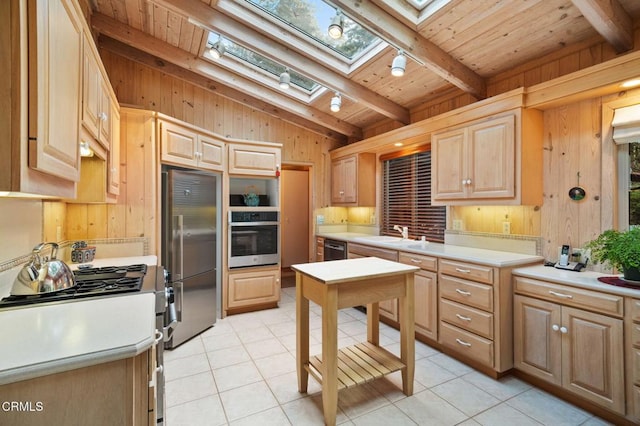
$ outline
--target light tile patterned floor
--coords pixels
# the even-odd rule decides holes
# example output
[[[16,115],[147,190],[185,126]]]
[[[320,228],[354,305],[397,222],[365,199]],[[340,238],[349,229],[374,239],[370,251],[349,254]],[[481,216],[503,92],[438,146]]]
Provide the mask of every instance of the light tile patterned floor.
[[[167,426],[241,425],[323,425],[320,385],[310,376],[308,394],[298,393],[295,366],[295,288],[283,288],[280,308],[231,316],[217,322],[215,326],[174,350],[166,352]],[[368,384],[339,392],[337,424],[345,425],[387,426],[416,425],[601,425],[608,424],[584,411],[511,376],[496,381],[420,342],[416,342],[416,371],[413,397],[406,397],[402,392],[399,372]],[[339,346],[346,346],[366,339],[366,315],[354,309],[339,311]],[[320,353],[321,332],[320,309],[311,302],[310,325],[310,354]],[[394,353],[399,353],[399,332],[381,323],[381,344]]]

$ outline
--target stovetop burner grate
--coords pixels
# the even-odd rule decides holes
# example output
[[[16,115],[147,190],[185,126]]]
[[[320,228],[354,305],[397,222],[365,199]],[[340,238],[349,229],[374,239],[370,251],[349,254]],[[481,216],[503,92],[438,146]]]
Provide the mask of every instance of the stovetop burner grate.
[[[127,266],[92,268],[74,271],[76,286],[58,292],[30,295],[11,295],[0,300],[0,308],[7,307],[78,299],[83,298],[105,296],[114,294],[139,291],[142,287],[144,278],[147,271],[147,265],[141,264]]]

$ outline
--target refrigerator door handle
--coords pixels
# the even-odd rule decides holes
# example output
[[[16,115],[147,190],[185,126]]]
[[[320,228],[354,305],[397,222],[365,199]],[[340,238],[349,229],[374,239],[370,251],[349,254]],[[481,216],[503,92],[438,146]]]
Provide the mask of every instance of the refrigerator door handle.
[[[183,257],[184,249],[184,215],[179,215],[175,216],[174,215],[175,227],[177,230],[179,236],[178,241],[178,248],[174,262],[177,260],[178,264],[178,273],[175,278],[178,280],[182,280],[184,277],[184,255]]]
[[[170,313],[174,315],[177,322],[182,322],[182,318],[184,294],[183,293],[184,288],[184,284],[181,280],[177,282],[173,282],[172,285],[174,289],[175,293],[174,295],[175,299],[175,311]],[[173,323],[173,324],[175,328],[175,323]]]

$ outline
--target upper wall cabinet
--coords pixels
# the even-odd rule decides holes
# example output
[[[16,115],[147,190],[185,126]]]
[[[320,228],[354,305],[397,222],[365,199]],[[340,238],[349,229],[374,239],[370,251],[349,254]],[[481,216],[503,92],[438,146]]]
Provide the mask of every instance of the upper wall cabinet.
[[[158,120],[161,145],[161,160],[166,163],[195,168],[214,171],[222,171],[225,165],[224,142],[193,127],[188,126],[186,123],[179,123],[174,121],[170,121],[169,117],[164,117]]]
[[[375,193],[376,183],[375,178],[376,156],[374,153],[361,153],[337,159],[332,161],[331,186],[331,205],[358,206],[375,206]]]
[[[100,60],[93,43],[89,38],[91,36],[84,34],[83,63],[82,124],[91,136],[101,143],[105,148],[109,149],[111,140],[112,128],[112,104],[109,83],[101,71]]]
[[[229,161],[228,170],[230,174],[261,176],[275,176],[280,169],[281,159],[281,148],[278,144],[263,143],[265,144],[242,143],[230,143],[228,147],[228,155]]]
[[[29,68],[29,166],[39,171],[72,181],[78,181],[80,161],[78,144],[79,138],[79,113],[81,94],[82,29],[81,18],[72,1],[66,0],[36,0],[29,2],[27,7],[29,26],[28,48]]]
[[[432,204],[437,205],[517,204],[528,205],[538,205],[542,203],[542,112],[535,110],[518,109],[501,115],[471,122],[464,125],[433,134],[431,139],[433,156],[432,173]]]

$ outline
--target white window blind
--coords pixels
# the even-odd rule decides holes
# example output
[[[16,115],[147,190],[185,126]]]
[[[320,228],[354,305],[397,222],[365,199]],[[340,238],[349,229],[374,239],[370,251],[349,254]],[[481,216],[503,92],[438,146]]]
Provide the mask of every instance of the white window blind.
[[[398,232],[393,229],[393,225],[408,226],[410,237],[419,238],[424,235],[427,240],[435,242],[444,242],[444,231],[446,227],[446,208],[442,206],[431,206],[431,151],[424,151],[417,153],[395,158],[383,159],[383,170],[381,234],[399,236]]]

